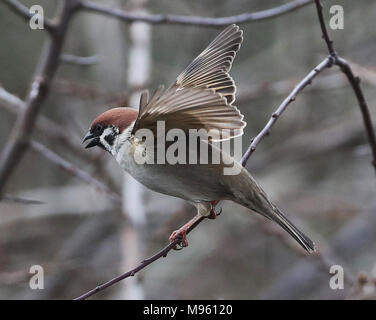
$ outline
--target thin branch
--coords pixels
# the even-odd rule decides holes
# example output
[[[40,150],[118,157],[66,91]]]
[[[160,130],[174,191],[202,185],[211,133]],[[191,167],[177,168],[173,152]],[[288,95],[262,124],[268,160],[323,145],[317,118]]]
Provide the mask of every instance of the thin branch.
[[[168,252],[172,250],[182,240],[178,238],[173,242],[148,259],[142,261],[140,265],[126,273],[114,278],[107,282],[103,284],[98,286],[91,290],[74,299],[75,300],[84,300],[89,297],[113,285],[126,278],[134,276],[138,272],[143,269],[150,264],[159,259],[167,256]]]
[[[18,1],[16,0],[3,0],[3,3],[9,7],[12,11],[27,21],[31,21],[29,20],[34,16],[30,12],[29,8]],[[46,18],[44,18],[44,27],[47,31],[51,32],[55,32],[56,26],[53,22]]]
[[[89,297],[113,285],[126,278],[135,276],[135,274],[157,260],[163,257],[167,257],[167,254],[173,249],[177,247],[182,240],[182,237],[177,237],[175,240],[161,250],[151,257],[147,259],[142,261],[137,267],[117,277],[116,277],[105,283],[96,287],[93,289],[74,299],[75,300],[84,300]],[[187,234],[191,232],[204,218],[200,219],[195,224],[194,223],[188,231],[187,229]]]
[[[286,96],[295,86],[301,79],[296,78],[291,78],[287,79],[284,79],[273,82],[268,81],[247,85],[247,87],[240,87],[236,101],[237,105],[241,106],[242,104],[248,105],[251,100],[259,99],[266,96],[273,97]],[[346,87],[348,86],[348,82],[341,73],[333,73],[325,75],[323,74],[315,80],[315,86],[303,92],[306,93],[313,93],[325,91],[331,91],[334,89]],[[376,86],[376,73],[371,71],[365,67],[357,66],[356,70],[367,78],[364,79],[369,85]]]
[[[234,23],[239,24],[269,19],[280,16],[282,15],[296,10],[307,5],[311,4],[314,0],[296,0],[277,7],[261,11],[225,17],[212,18],[208,17],[188,16],[177,15],[155,14],[156,15],[151,14],[133,13],[114,8],[107,7],[100,4],[84,0],[81,3],[81,9],[91,12],[99,14],[107,15],[128,23],[138,21],[153,24],[167,24],[190,25],[212,27],[226,26]]]
[[[371,115],[366,101],[362,90],[360,86],[360,78],[355,76],[349,63],[341,57],[337,57],[335,63],[339,66],[341,70],[347,77],[358,101],[364,124],[373,156],[373,160],[372,163],[376,171],[376,139],[374,127],[372,123]]]
[[[42,105],[46,98],[50,88],[51,83],[59,64],[61,52],[66,32],[68,28],[69,22],[73,14],[77,8],[78,0],[65,0],[61,9],[55,31],[47,41],[39,60],[36,75],[33,80],[31,85],[25,107],[19,114],[15,125],[11,133],[10,137],[1,154],[0,159],[0,195],[6,183],[21,159],[26,149],[38,115]],[[16,3],[14,0],[7,3]]]
[[[77,177],[85,182],[94,186],[98,190],[105,193],[110,196],[110,198],[114,200],[119,203],[121,202],[121,196],[117,193],[113,191],[107,186],[100,181],[92,177],[90,174],[83,170],[74,166],[74,165],[40,143],[34,140],[33,139],[30,143],[33,149],[41,154],[47,159],[52,162],[65,171]]]
[[[330,38],[329,34],[326,27],[323,14],[323,7],[320,1],[319,0],[315,0],[316,8],[319,21],[322,32],[322,37],[325,41],[327,45],[329,53],[329,54],[335,57],[336,55],[336,53],[334,49],[333,42]]]
[[[366,101],[362,90],[360,86],[360,79],[355,76],[349,63],[344,59],[337,54],[334,48],[333,43],[330,37],[325,24],[323,13],[323,8],[320,0],[315,0],[317,11],[318,18],[319,20],[323,38],[327,46],[328,50],[330,54],[333,58],[333,63],[339,67],[341,71],[345,74],[351,86],[358,101],[359,106],[362,116],[368,139],[373,155],[373,159],[372,163],[376,171],[376,137],[374,127],[372,123],[371,115]]]
[[[300,82],[298,84],[286,98],[273,114],[268,122],[258,135],[254,138],[243,157],[241,162],[244,167],[248,160],[248,159],[255,150],[260,141],[267,135],[268,135],[272,127],[276,122],[280,115],[285,111],[289,104],[296,100],[297,95],[308,85],[311,84],[312,80],[322,71],[327,68],[331,67],[333,63],[333,58],[330,56],[326,58],[316,67]]]

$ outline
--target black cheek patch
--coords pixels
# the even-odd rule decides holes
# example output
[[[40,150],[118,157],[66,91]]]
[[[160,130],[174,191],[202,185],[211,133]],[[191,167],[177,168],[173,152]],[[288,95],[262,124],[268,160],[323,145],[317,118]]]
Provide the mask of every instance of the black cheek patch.
[[[108,144],[112,146],[115,139],[115,136],[112,134],[105,136],[104,139]]]

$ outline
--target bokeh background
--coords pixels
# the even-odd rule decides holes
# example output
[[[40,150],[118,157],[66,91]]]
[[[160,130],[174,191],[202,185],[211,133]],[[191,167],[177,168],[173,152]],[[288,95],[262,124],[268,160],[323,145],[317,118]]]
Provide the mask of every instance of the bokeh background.
[[[63,51],[67,54],[92,58],[88,66],[61,62],[41,115],[64,129],[67,139],[60,139],[39,127],[33,132],[33,139],[93,177],[119,195],[120,201],[92,183],[87,183],[49,160],[41,149],[30,148],[6,186],[6,195],[41,201],[42,204],[15,203],[5,199],[0,202],[0,299],[70,299],[131,268],[164,246],[170,234],[195,214],[194,208],[180,200],[149,191],[122,172],[112,157],[101,150],[85,150],[80,142],[93,119],[108,108],[121,105],[137,107],[140,86],[154,90],[160,83],[168,85],[223,28],[168,25],[130,25],[105,16],[82,12],[75,16],[68,32]],[[205,221],[189,235],[189,247],[156,262],[140,273],[95,296],[104,299],[335,299],[373,297],[376,272],[376,205],[375,172],[371,165],[371,154],[354,94],[339,69],[334,66],[318,76],[281,117],[268,137],[262,141],[246,166],[274,201],[318,246],[322,256],[307,256],[276,228],[240,206],[227,202],[221,204],[223,212],[218,219]],[[248,123],[243,140],[244,150],[296,83],[327,55],[314,7],[310,5],[293,12],[270,20],[243,24],[244,42],[230,73],[238,85],[237,105]],[[344,1],[324,1],[324,13],[328,20],[330,5],[342,4],[345,15],[345,30],[329,30],[338,52],[349,61],[360,78],[372,115],[376,120],[376,29],[375,20],[376,4],[374,0]],[[46,31],[34,30],[0,1],[0,83],[3,88],[22,99],[26,96],[46,35]],[[289,1],[235,0],[191,0],[131,1],[100,1],[107,6],[147,12],[220,17],[266,9]],[[15,121],[16,110],[0,99],[0,151],[5,144]],[[329,289],[329,265],[342,265],[346,280],[343,291]],[[43,266],[45,273],[44,290],[31,290],[29,268],[35,264]],[[25,1],[24,5],[41,4],[47,16],[53,16],[57,1]]]

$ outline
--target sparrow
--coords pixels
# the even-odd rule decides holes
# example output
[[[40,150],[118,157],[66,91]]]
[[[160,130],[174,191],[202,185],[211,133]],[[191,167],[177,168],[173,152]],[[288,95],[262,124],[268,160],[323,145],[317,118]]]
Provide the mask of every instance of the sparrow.
[[[197,207],[197,215],[186,224],[171,235],[170,241],[174,241],[178,236],[182,238],[182,246],[188,246],[186,236],[187,230],[202,216],[207,217],[213,215],[213,200],[231,200],[277,223],[286,231],[309,253],[315,250],[314,243],[295,226],[269,199],[267,195],[247,170],[237,161],[221,148],[221,143],[242,135],[246,124],[240,111],[234,106],[236,86],[229,72],[230,68],[243,40],[243,33],[237,25],[230,25],[219,34],[208,46],[177,78],[173,84],[165,90],[163,86],[158,87],[150,98],[147,91],[141,93],[139,111],[127,107],[113,108],[99,115],[92,123],[82,142],[90,140],[86,148],[97,146],[109,152],[123,169],[145,186],[154,191],[186,200]],[[186,146],[187,155],[200,155],[200,148],[205,145],[209,151],[209,160],[219,155],[221,160],[217,163],[212,162],[204,163],[198,162],[156,163],[157,154],[161,151],[166,153],[167,148],[176,141],[172,139],[164,145],[154,146],[155,140],[145,139],[136,134],[144,129],[151,131],[157,138],[162,134],[158,132],[158,122],[164,122],[165,132],[175,129],[187,134],[193,129],[198,130],[202,129],[215,134],[199,140],[197,144]],[[238,174],[224,174],[224,169],[232,167]],[[135,161],[140,156],[146,158],[146,162]]]

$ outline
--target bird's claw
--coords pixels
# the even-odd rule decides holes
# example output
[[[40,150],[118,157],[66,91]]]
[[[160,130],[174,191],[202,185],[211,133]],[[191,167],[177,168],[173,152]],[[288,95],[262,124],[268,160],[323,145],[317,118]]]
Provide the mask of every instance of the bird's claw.
[[[178,238],[180,238],[180,240],[176,246],[173,249],[178,251],[183,249],[183,248],[188,246],[187,235],[187,233],[185,229],[180,229],[174,231],[169,238],[170,243],[172,243]]]
[[[219,208],[217,212],[216,213],[214,205],[211,209],[210,213],[208,217],[210,219],[216,219],[216,217],[220,215],[222,212],[222,208]]]

